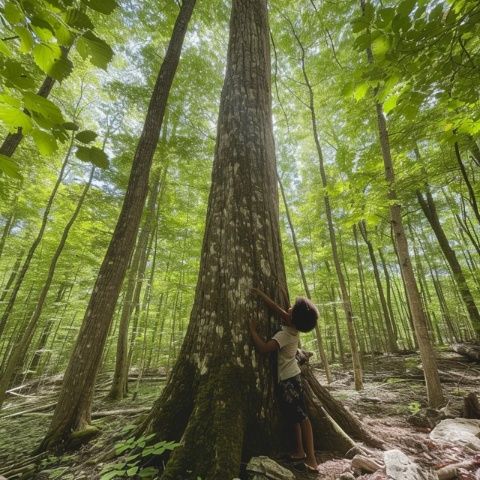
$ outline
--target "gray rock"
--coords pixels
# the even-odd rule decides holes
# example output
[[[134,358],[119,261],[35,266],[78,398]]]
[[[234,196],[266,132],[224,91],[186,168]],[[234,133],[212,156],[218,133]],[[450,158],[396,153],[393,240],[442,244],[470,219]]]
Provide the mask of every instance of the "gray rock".
[[[397,449],[384,452],[384,460],[386,473],[388,480],[429,480],[435,478],[428,472],[423,470],[405,454]]]
[[[265,456],[260,456],[258,457],[252,457],[249,462],[246,469],[249,474],[249,478],[252,480],[295,480],[295,475],[289,470],[283,467],[270,458]]]
[[[446,419],[442,421],[431,431],[429,435],[432,440],[448,442],[462,445],[470,448],[476,451],[480,451],[480,420],[474,419],[454,418],[456,419]]]
[[[355,480],[355,476],[352,473],[348,472],[344,472],[346,473],[342,473],[338,478],[338,480]]]

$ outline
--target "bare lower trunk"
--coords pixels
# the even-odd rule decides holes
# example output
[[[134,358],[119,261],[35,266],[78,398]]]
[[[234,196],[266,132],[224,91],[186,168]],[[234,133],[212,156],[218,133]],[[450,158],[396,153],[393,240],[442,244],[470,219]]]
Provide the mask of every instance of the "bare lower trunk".
[[[196,0],[184,0],[175,24],[170,42],[154,87],[142,133],[134,157],[127,190],[121,212],[106,254],[100,269],[81,329],[64,376],[64,381],[49,430],[39,449],[55,448],[71,438],[72,432],[80,431],[90,424],[90,412],[94,385],[97,371],[101,361],[107,335],[127,266],[135,242],[148,188],[148,182],[151,165],[159,137],[168,97],[179,60],[186,31]]]
[[[430,191],[427,187],[425,198],[420,191],[417,191],[417,198],[423,211],[429,222],[434,232],[443,253],[452,271],[454,279],[466,308],[475,331],[477,340],[480,340],[480,315],[472,294],[469,288],[461,266],[454,251],[451,247],[439,219],[434,201]]]

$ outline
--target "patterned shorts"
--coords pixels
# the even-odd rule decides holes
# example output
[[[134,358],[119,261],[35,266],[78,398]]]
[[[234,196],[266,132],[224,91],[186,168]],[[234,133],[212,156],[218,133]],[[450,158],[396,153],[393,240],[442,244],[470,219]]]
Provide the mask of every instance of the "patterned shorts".
[[[278,395],[281,411],[288,422],[293,424],[302,422],[306,418],[308,417],[305,405],[301,380],[300,375],[289,378],[278,383]]]

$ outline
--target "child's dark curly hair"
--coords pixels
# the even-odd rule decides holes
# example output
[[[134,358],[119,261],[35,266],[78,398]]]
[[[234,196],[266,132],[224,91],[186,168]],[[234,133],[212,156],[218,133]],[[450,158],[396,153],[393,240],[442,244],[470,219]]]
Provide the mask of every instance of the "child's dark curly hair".
[[[292,322],[296,329],[302,332],[308,332],[314,329],[317,323],[319,313],[316,307],[309,299],[302,297],[298,297],[295,302],[292,308],[291,314]]]

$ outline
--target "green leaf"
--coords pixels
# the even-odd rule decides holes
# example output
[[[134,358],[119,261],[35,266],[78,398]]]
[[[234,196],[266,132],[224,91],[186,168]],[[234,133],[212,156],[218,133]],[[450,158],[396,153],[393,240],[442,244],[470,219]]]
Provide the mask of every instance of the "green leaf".
[[[140,471],[138,474],[141,479],[146,478],[150,479],[155,477],[157,475],[158,471],[159,470],[154,467],[148,467],[140,470]]]
[[[135,466],[130,468],[129,468],[126,473],[127,473],[127,476],[131,477],[135,475],[136,475],[137,471],[138,473],[139,467]]]
[[[79,127],[76,123],[72,122],[66,122],[62,125],[65,130],[76,131],[80,130],[79,129]]]
[[[10,132],[16,132],[17,128],[22,128],[25,134],[32,129],[32,122],[30,117],[24,113],[21,109],[13,107],[14,106],[4,105],[0,110],[0,119],[6,126]]]
[[[353,93],[355,100],[359,101],[360,100],[364,98],[367,93],[369,89],[369,85],[366,81],[355,88]]]
[[[103,169],[108,168],[109,164],[108,157],[103,150],[96,147],[89,147],[77,146],[76,157],[83,161],[91,163]],[[116,451],[121,450],[121,447]]]
[[[96,139],[97,137],[97,133],[93,131],[89,130],[84,130],[75,135],[75,138],[80,142],[86,144],[90,143]]]
[[[384,26],[388,25],[393,19],[395,15],[395,9],[393,8],[383,8],[378,11],[379,25]]]
[[[107,15],[112,13],[118,6],[115,0],[83,0],[81,1],[94,10]]]
[[[60,82],[61,82],[65,79],[72,73],[73,69],[73,64],[71,60],[64,56],[60,58],[55,60],[53,64],[48,73],[51,77]]]
[[[90,30],[94,28],[94,26],[88,15],[82,11],[78,9],[68,9],[66,17],[66,23],[70,26],[82,30]]]
[[[9,23],[14,24],[20,23],[24,20],[24,16],[22,11],[21,10],[14,2],[10,1],[8,2],[7,2],[4,8],[4,13],[5,17]]]
[[[400,4],[397,9],[398,14],[403,15],[401,16],[406,16],[410,15],[410,14],[414,8],[416,3],[416,0],[405,0],[400,3]]]
[[[124,476],[124,472],[121,470],[114,470],[107,473],[101,475],[100,480],[110,480]]]
[[[384,113],[388,114],[391,111],[396,107],[399,96],[400,95],[391,95],[393,96],[388,97],[384,103],[383,104],[383,109]]]
[[[23,178],[19,172],[18,165],[10,158],[0,153],[0,171],[12,178],[21,180]]]
[[[7,59],[4,63],[3,73],[4,77],[16,87],[20,89],[31,89],[35,87],[35,83],[33,79],[26,70],[21,63],[13,59]]]
[[[378,57],[383,58],[388,51],[390,46],[390,43],[388,38],[384,36],[381,36],[377,38],[372,42],[372,50],[375,57]]]
[[[11,57],[12,55],[11,49],[8,46],[6,42],[0,39],[0,53],[5,56],[7,57]]]
[[[27,28],[22,26],[19,26],[14,29],[20,39],[20,52],[23,53],[28,53],[32,50],[34,42],[33,43],[33,38],[30,32]]]
[[[32,136],[38,149],[40,154],[44,156],[48,156],[52,154],[56,151],[58,147],[54,136],[44,131],[37,129],[33,129],[31,133]]]
[[[25,106],[29,110],[35,112],[41,115],[54,124],[59,125],[65,123],[63,116],[59,108],[51,101],[41,96],[34,94],[30,92],[25,93],[23,98]]]
[[[368,48],[370,46],[371,42],[372,41],[370,32],[366,32],[360,35],[355,39],[354,46],[360,50],[364,50]]]
[[[90,30],[80,37],[77,43],[77,50],[84,60],[85,59],[90,58],[91,63],[99,68],[106,69],[113,56],[113,51],[109,45],[106,42],[95,35]]]
[[[20,109],[21,107],[21,101],[17,98],[4,93],[5,94],[0,94],[0,104],[6,104]]]
[[[55,32],[51,24],[43,18],[37,15],[35,15],[31,20],[31,27],[33,31],[37,34],[39,38],[45,42],[49,42],[52,38],[54,36]]]
[[[53,68],[56,61],[60,59],[62,54],[61,50],[59,46],[54,44],[43,44],[45,43],[36,45],[33,49],[33,55],[35,63],[37,64],[42,71],[49,75]]]

